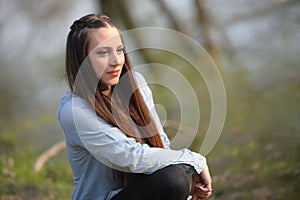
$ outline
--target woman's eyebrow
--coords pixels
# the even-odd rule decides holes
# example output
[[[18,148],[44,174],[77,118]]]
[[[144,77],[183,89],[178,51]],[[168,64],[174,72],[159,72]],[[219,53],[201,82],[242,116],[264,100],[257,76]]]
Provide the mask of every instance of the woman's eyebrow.
[[[100,50],[112,50],[113,48],[114,47],[104,46],[99,46],[101,47],[97,47],[93,50],[97,51]],[[121,48],[125,45],[122,44],[116,47],[117,49],[120,48]]]
[[[113,49],[111,47],[107,47],[103,46],[104,47],[97,47],[94,49],[95,51],[102,50],[108,50]]]

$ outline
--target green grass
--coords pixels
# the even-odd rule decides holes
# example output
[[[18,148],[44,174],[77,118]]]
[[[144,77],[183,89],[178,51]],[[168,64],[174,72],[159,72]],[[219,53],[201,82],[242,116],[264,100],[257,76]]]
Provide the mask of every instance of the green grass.
[[[261,92],[250,92],[243,96],[236,97],[229,102],[228,121],[219,142],[209,156],[214,182],[215,193],[213,199],[274,199],[298,199],[300,186],[300,127],[299,123],[300,115],[300,107],[298,106],[300,98],[300,85],[290,85],[292,86],[270,92],[263,91]]]
[[[55,157],[48,161],[39,173],[34,173],[33,168],[35,162],[38,157],[40,152],[36,151],[32,146],[28,146],[28,142],[25,142],[18,139],[18,129],[9,127],[9,130],[2,130],[0,144],[1,142],[0,167],[0,200],[17,199],[70,199],[73,188],[72,174],[66,157],[65,152],[61,152]]]
[[[35,162],[38,155],[28,150],[24,150],[23,152],[17,152],[1,155],[0,163],[1,169],[1,182],[0,189],[1,199],[8,199],[12,197],[16,198],[19,197],[23,199],[69,199],[72,191],[72,175],[69,167],[67,162],[63,159],[56,158],[48,162],[44,167],[41,172],[37,173],[37,174],[33,172],[33,167]],[[57,157],[63,157],[62,155]]]

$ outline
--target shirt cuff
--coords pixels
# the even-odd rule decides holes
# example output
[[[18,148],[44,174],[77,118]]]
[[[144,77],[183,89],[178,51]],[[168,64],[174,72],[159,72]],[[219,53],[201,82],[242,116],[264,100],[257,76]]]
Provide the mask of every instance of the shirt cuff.
[[[178,166],[185,170],[186,174],[190,175],[194,175],[198,173],[197,172],[194,167],[188,164],[180,163],[182,164],[177,164],[177,166]]]

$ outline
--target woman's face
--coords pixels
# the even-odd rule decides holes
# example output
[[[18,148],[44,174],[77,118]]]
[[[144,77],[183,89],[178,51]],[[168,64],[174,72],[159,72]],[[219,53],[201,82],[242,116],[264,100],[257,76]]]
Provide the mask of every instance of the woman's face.
[[[125,60],[123,49],[123,44],[119,32],[116,28],[112,27],[103,27],[105,28],[100,28],[89,31],[89,44],[88,48],[89,56],[92,66],[96,74],[97,78],[101,79],[108,87],[115,85],[119,82],[121,71],[124,64]]]

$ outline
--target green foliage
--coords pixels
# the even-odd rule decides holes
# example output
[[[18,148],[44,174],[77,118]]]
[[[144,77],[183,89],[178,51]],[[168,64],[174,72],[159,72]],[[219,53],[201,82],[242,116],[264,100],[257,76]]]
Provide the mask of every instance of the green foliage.
[[[60,155],[56,158],[47,163],[40,173],[36,174],[33,171],[33,167],[37,154],[29,150],[24,150],[21,152],[15,152],[8,156],[1,156],[0,162],[1,170],[1,180],[0,191],[1,199],[5,199],[10,197],[30,199],[69,199],[72,192],[73,187],[72,182],[72,175],[68,164],[66,160],[65,155]]]
[[[297,199],[298,195],[300,179],[300,137],[299,133],[300,129],[299,121],[300,117],[300,108],[298,104],[300,97],[300,83],[295,82],[275,85],[271,88],[264,89],[256,88],[245,82],[245,78],[236,78],[230,85],[231,89],[229,96],[229,101],[227,117],[227,121],[223,133],[216,147],[209,156],[211,163],[212,173],[214,177],[214,186],[215,190],[214,199]]]
[[[57,156],[46,163],[41,172],[37,173],[34,173],[33,168],[35,162],[39,155],[39,151],[32,147],[33,143],[21,141],[25,138],[20,137],[20,133],[23,135],[25,130],[39,131],[41,127],[45,128],[50,122],[53,126],[53,120],[47,116],[39,117],[40,121],[35,120],[33,124],[31,120],[26,120],[22,123],[19,122],[18,125],[12,124],[15,126],[7,126],[1,133],[0,148],[1,146],[0,163],[0,199],[45,199],[70,199],[72,194],[73,186],[72,173],[66,157],[65,152],[61,152]]]

